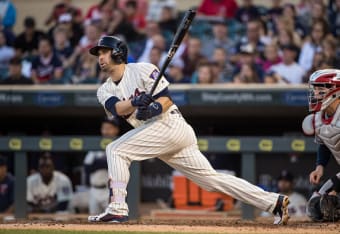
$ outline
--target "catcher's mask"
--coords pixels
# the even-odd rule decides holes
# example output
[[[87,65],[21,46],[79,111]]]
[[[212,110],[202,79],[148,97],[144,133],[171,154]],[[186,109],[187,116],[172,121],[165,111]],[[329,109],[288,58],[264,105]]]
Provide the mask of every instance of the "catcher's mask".
[[[309,82],[309,112],[317,112],[325,109],[333,102],[340,97],[340,70],[336,69],[322,69],[324,70],[319,70],[310,75]]]

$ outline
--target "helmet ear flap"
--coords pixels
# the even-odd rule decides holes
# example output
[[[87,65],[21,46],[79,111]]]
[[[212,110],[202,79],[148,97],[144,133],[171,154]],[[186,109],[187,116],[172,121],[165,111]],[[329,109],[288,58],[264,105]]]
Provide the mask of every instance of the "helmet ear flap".
[[[124,61],[122,57],[123,53],[121,50],[121,42],[120,42],[118,43],[117,43],[116,47],[112,49],[111,57],[114,62],[118,64],[124,63]]]

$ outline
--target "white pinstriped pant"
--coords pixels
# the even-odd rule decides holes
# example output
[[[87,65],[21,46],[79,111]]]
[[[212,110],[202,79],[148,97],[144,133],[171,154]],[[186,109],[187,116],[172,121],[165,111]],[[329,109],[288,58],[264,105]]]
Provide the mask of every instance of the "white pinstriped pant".
[[[142,160],[157,157],[181,173],[204,189],[210,191],[215,191],[227,194],[241,201],[252,205],[266,211],[272,212],[275,207],[279,194],[267,192],[256,186],[242,179],[237,177],[216,172],[212,167],[204,155],[199,151],[195,134],[191,126],[187,124],[183,117],[177,113],[171,114],[170,111],[159,116],[157,120],[149,122],[142,126],[129,131],[118,139],[108,145],[106,149],[109,175],[113,194],[109,207],[110,213],[121,215],[128,215],[128,206],[125,200],[127,194],[126,187],[130,176],[129,171],[129,167],[132,160]]]

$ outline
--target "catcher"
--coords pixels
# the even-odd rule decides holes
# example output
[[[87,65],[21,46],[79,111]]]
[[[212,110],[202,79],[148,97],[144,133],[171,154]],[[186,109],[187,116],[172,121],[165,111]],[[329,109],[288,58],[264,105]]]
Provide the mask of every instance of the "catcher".
[[[305,118],[302,124],[303,131],[307,135],[315,135],[315,140],[318,145],[316,165],[315,170],[311,172],[309,177],[311,183],[316,185],[320,183],[320,180],[324,173],[324,170],[332,154],[339,165],[340,163],[340,82],[340,70],[336,69],[325,69],[316,71],[310,76],[309,81],[310,92],[309,99],[309,109],[312,113]],[[327,181],[318,192],[314,192],[307,205],[307,213],[310,218],[315,221],[336,221],[340,219],[340,172]]]

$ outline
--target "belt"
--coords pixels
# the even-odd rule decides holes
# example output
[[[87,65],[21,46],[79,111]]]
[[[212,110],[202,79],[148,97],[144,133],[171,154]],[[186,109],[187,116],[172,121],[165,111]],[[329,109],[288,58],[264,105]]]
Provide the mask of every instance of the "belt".
[[[175,110],[172,110],[171,109],[170,114],[177,114],[181,115],[181,112],[177,109],[173,109]]]
[[[107,187],[107,185],[91,185],[91,187],[98,189],[103,189]]]

